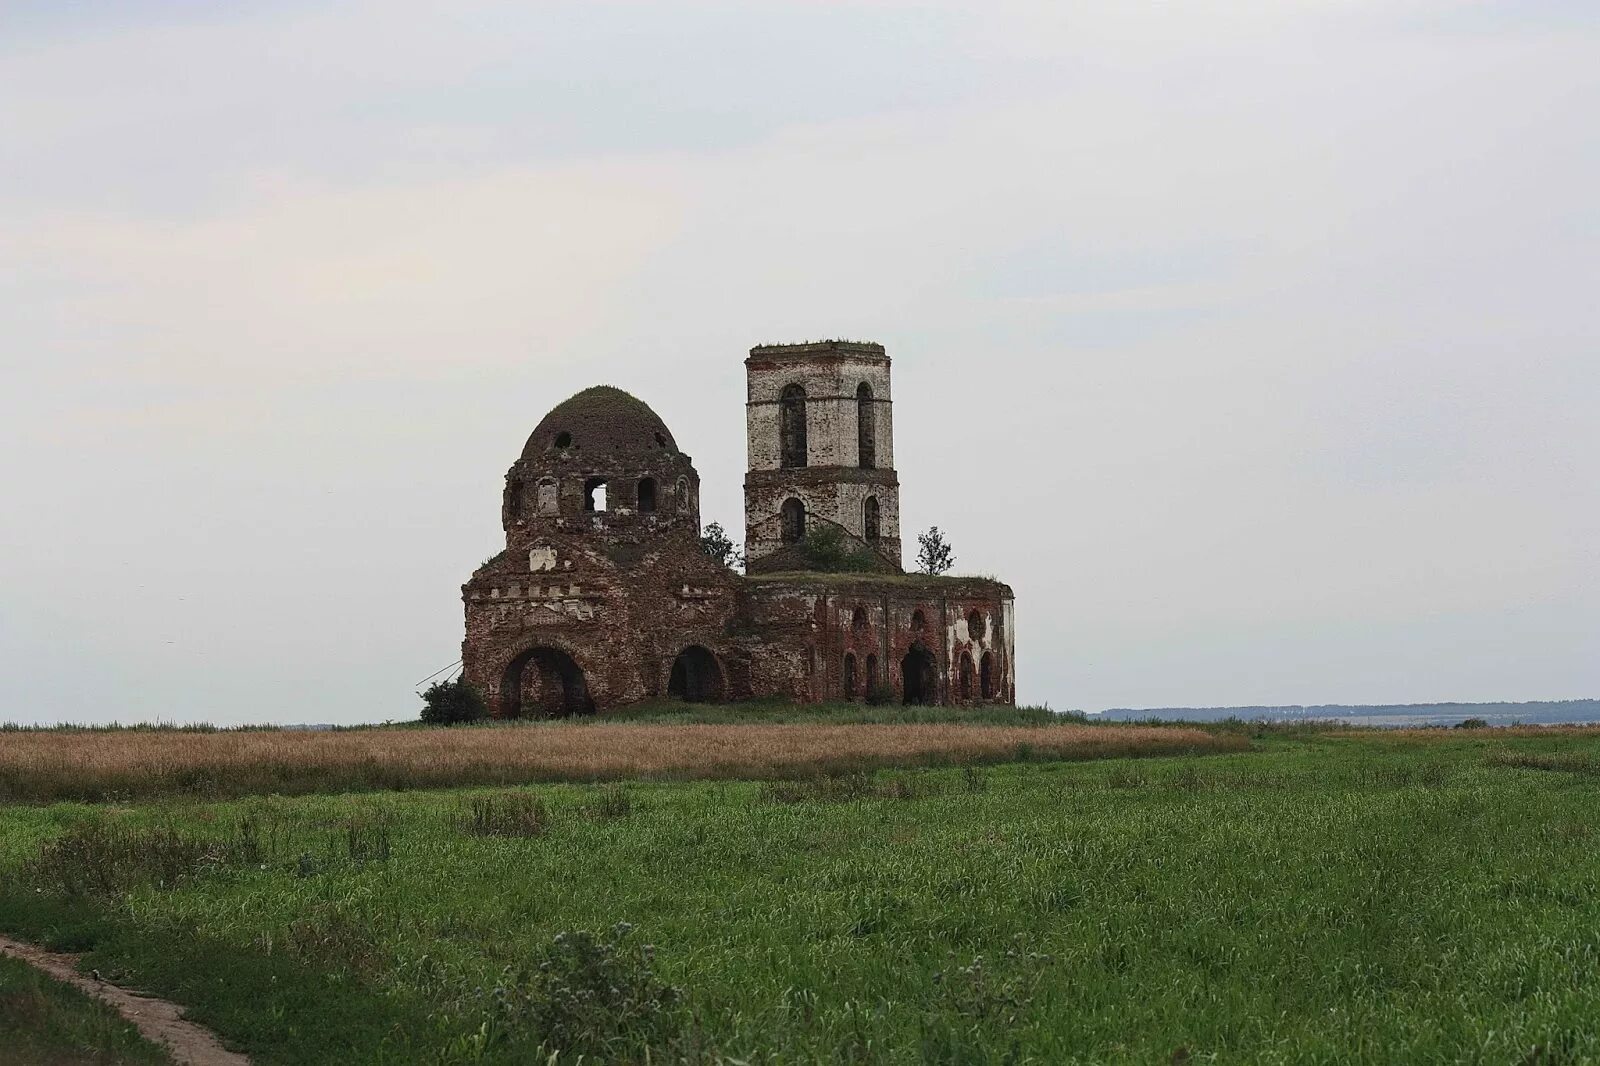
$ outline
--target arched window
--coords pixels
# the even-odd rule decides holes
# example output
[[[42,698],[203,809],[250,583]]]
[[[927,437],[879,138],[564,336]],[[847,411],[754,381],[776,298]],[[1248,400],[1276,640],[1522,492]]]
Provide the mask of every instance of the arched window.
[[[846,653],[843,662],[843,689],[845,698],[852,700],[857,696],[857,661],[854,653]]]
[[[982,657],[980,663],[980,690],[982,698],[986,700],[994,698],[993,654],[986,652]]]
[[[805,508],[799,499],[791,497],[785,500],[780,511],[782,538],[784,543],[798,543],[805,537]]]
[[[985,633],[985,624],[984,617],[981,612],[975,609],[967,617],[968,638],[975,643],[983,640]]]
[[[787,468],[807,466],[807,438],[806,395],[804,390],[799,384],[792,384],[782,390],[780,406],[780,428],[781,466]]]
[[[972,685],[973,677],[972,660],[970,655],[962,654],[959,663],[958,678],[959,700],[964,703],[969,702],[972,697]]]
[[[523,481],[519,478],[508,478],[505,493],[505,509],[510,519],[516,519],[521,517],[523,506]]]
[[[638,510],[642,513],[651,513],[656,511],[656,483],[653,478],[645,477],[638,482]]]
[[[864,502],[863,509],[863,526],[865,539],[870,543],[874,543],[880,540],[881,532],[880,506],[876,496],[868,496]]]
[[[585,512],[597,513],[607,511],[607,504],[606,479],[597,477],[588,479],[585,483]]]
[[[559,510],[558,487],[557,482],[550,478],[545,478],[538,483],[536,508],[540,515],[556,515]]]
[[[915,609],[912,615],[910,624],[913,632],[922,632],[925,628],[926,624],[924,612],[920,609]]]
[[[875,420],[872,388],[863,381],[856,390],[858,430],[858,466],[863,469],[872,469],[876,467]]]
[[[689,513],[692,508],[692,501],[690,495],[688,482],[685,477],[679,477],[676,483],[675,493],[677,508],[680,513]]]
[[[851,628],[853,633],[858,636],[864,636],[869,630],[867,615],[863,607],[858,606],[854,608],[852,616]]]

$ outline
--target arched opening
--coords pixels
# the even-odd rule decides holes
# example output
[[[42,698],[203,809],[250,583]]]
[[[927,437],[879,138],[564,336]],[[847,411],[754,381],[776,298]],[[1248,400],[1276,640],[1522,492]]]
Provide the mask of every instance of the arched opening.
[[[926,625],[924,612],[920,609],[915,609],[912,614],[910,625],[912,631],[919,633],[925,631]]]
[[[857,695],[857,661],[854,653],[848,653],[844,656],[843,665],[843,691],[845,699],[854,700]]]
[[[781,466],[785,468],[806,467],[807,461],[806,393],[799,384],[791,384],[782,390],[780,404],[780,438]]]
[[[805,537],[805,508],[799,499],[791,497],[785,500],[780,510],[781,536],[784,543],[799,543]]]
[[[858,605],[854,609],[852,613],[851,625],[852,633],[857,636],[864,636],[868,633],[869,625],[866,611],[863,607]]]
[[[985,652],[980,661],[980,691],[982,699],[989,700],[994,698],[994,682],[993,653]]]
[[[923,704],[933,702],[937,696],[937,672],[934,657],[928,649],[919,644],[911,647],[903,658],[901,665],[904,704]]]
[[[647,477],[639,480],[637,493],[638,499],[638,510],[642,513],[654,513],[657,507],[656,490],[656,481],[652,478]]]
[[[505,492],[505,510],[508,517],[513,520],[521,517],[523,506],[523,481],[519,478],[510,477],[507,481]]]
[[[607,509],[606,479],[602,477],[594,477],[586,480],[585,485],[585,502],[584,509],[586,513],[604,513]]]
[[[677,508],[680,513],[689,513],[693,504],[690,497],[688,481],[685,477],[679,477],[676,483],[675,493],[677,504]]]
[[[540,515],[555,515],[559,512],[558,484],[554,479],[544,478],[537,485],[537,510]]]
[[[962,654],[959,659],[958,670],[958,690],[960,702],[966,703],[972,700],[973,677],[972,658],[966,654]]]
[[[724,699],[724,683],[721,669],[714,655],[702,645],[690,645],[682,650],[673,663],[668,684],[668,697],[694,703],[718,703]]]
[[[536,647],[520,654],[508,664],[503,678],[500,697],[500,709],[502,717],[560,717],[594,713],[595,706],[589,695],[584,672],[570,655],[558,648]]]
[[[572,436],[569,432],[563,431],[557,433],[554,439],[554,444],[556,448],[561,449],[569,448],[573,442]]]
[[[873,469],[876,465],[875,428],[873,393],[870,385],[864,382],[858,386],[856,394],[857,401],[858,437],[858,464],[861,469]]]
[[[975,643],[983,640],[986,630],[984,617],[981,612],[975,609],[969,613],[967,617],[968,639]]]
[[[880,504],[875,496],[868,496],[864,502],[863,509],[863,526],[865,538],[870,544],[880,541],[881,533]]]

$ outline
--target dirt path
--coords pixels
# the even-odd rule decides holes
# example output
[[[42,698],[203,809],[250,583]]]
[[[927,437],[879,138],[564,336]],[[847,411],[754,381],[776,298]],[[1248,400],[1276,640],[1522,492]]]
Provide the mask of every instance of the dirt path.
[[[76,967],[81,956],[51,952],[27,943],[0,935],[0,953],[16,958],[110,1006],[135,1026],[143,1037],[168,1051],[177,1066],[250,1066],[249,1058],[224,1048],[216,1036],[208,1030],[184,1019],[179,1006],[168,1001],[139,994],[82,973]]]

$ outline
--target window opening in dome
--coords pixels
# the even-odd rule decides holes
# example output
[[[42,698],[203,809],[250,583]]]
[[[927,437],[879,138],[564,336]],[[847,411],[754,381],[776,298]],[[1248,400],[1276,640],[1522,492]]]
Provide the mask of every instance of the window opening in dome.
[[[654,436],[655,441],[658,446],[664,448],[668,447],[668,443],[664,434],[657,432]]]
[[[656,482],[651,478],[646,477],[640,480],[638,486],[638,510],[642,513],[654,513],[657,507],[656,492]]]
[[[556,448],[563,449],[570,447],[572,443],[572,435],[568,432],[563,431],[557,434],[554,441]]]
[[[604,513],[607,509],[606,478],[590,478],[585,483],[585,512],[594,513]]]

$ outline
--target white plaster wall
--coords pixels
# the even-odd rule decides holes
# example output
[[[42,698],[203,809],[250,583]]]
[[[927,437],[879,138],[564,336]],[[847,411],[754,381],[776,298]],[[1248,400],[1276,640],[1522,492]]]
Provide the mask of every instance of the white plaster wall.
[[[874,422],[877,467],[893,469],[893,432],[889,367],[875,362],[831,359],[814,363],[793,363],[771,368],[751,368],[747,374],[747,469],[754,470],[780,469],[780,396],[789,384],[799,384],[807,395],[807,461],[809,466],[858,466],[859,454],[856,389],[864,381],[874,392]]]

